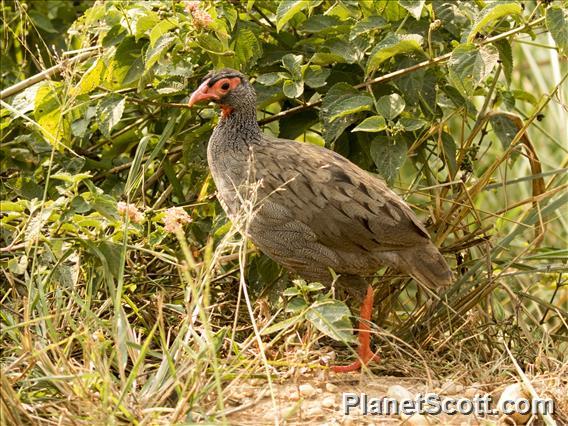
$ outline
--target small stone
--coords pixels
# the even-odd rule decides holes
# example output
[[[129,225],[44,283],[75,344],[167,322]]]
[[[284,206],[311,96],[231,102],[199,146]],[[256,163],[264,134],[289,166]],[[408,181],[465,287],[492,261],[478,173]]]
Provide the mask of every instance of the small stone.
[[[407,400],[414,399],[414,395],[408,390],[402,386],[398,385],[393,385],[388,388],[387,393],[388,396],[397,400],[400,402],[402,400]]]
[[[324,413],[322,409],[319,405],[314,405],[316,406],[309,407],[305,412],[306,416],[311,417],[319,417],[324,415]]]
[[[299,392],[300,396],[304,397],[309,398],[315,395],[317,391],[316,390],[312,385],[308,384],[301,384],[299,387]]]
[[[289,393],[287,399],[292,401],[296,401],[299,400],[300,396],[298,392],[297,391],[293,391]]]
[[[518,402],[521,400],[527,400],[529,405],[532,399],[530,393],[519,383],[508,385],[505,389],[504,389],[497,404],[499,411],[503,412],[505,407],[505,403],[507,400],[507,407],[510,407],[511,402],[514,401]],[[532,415],[531,413],[523,414],[520,412],[514,412],[507,415],[512,419],[516,425],[524,425],[531,419]]]
[[[429,426],[429,423],[425,417],[425,416],[415,413],[415,414],[411,416],[406,419],[404,424],[406,424],[412,426]]]
[[[335,398],[332,396],[327,396],[322,400],[321,405],[325,408],[333,408],[335,405]]]
[[[332,383],[326,383],[325,387],[327,392],[334,393],[338,391],[338,386]]]
[[[253,397],[255,394],[255,389],[253,388],[246,388],[242,390],[242,395],[245,397]]]
[[[354,426],[355,424],[355,422],[353,418],[349,416],[344,416],[341,421],[342,426]]]
[[[463,386],[456,383],[450,380],[444,383],[441,388],[442,393],[450,395],[454,395],[458,393],[463,390]]]

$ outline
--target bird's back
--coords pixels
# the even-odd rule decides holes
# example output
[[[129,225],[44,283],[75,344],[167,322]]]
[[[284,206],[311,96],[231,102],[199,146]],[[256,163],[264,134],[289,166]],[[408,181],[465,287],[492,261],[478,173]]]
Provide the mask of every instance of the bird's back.
[[[392,266],[415,277],[423,283],[432,287],[449,285],[451,273],[444,259],[430,240],[428,233],[409,207],[379,179],[371,175],[335,152],[314,145],[263,136],[248,145],[248,152],[225,155],[221,169],[231,172],[230,180],[225,174],[213,173],[221,200],[230,216],[234,216],[245,198],[250,198],[252,186],[256,208],[246,232],[261,250],[281,264],[307,278],[328,282],[331,276],[328,269],[347,276],[364,276],[372,274],[382,265]],[[234,191],[235,186],[241,186],[240,196]]]

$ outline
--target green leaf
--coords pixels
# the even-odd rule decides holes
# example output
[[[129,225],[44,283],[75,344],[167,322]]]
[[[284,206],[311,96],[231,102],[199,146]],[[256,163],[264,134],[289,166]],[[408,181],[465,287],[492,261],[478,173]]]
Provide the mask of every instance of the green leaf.
[[[143,37],[147,35],[147,33],[154,29],[158,25],[160,21],[160,17],[154,12],[150,11],[146,11],[144,15],[139,17],[136,22],[135,38],[138,40]]]
[[[401,117],[399,121],[399,122],[406,131],[415,131],[424,127],[427,123],[426,121],[418,118],[405,117]]]
[[[145,60],[145,69],[149,70],[161,57],[174,43],[176,39],[175,35],[168,34],[164,34],[157,42],[154,46],[149,48],[146,53]]]
[[[51,20],[44,14],[37,10],[32,9],[28,11],[28,15],[35,26],[47,32],[54,34],[60,32],[53,25]]]
[[[322,284],[318,282],[312,282],[307,285],[307,291],[310,292],[318,292],[325,289],[326,287]]]
[[[385,119],[381,116],[376,115],[367,118],[361,122],[358,126],[353,129],[352,132],[356,132],[360,131],[365,132],[379,132],[385,130],[387,126]]]
[[[62,113],[62,107],[58,92],[61,87],[61,83],[55,82],[50,82],[40,86],[36,94],[34,106],[34,118],[41,128],[41,132],[47,142],[61,151],[69,140],[71,130],[69,121]]]
[[[262,55],[262,46],[260,42],[253,32],[247,28],[240,28],[237,33],[236,37],[234,37],[234,42],[233,49],[235,52],[237,62],[236,67],[243,70],[245,69],[249,69],[255,65],[257,61]]]
[[[120,120],[124,111],[125,103],[125,98],[121,96],[112,94],[101,101],[98,107],[98,113],[97,117],[99,124],[99,129],[104,136],[109,137],[112,129]]]
[[[259,75],[256,79],[257,82],[266,86],[271,86],[276,84],[281,81],[283,77],[281,73],[274,72],[272,73],[268,73]]]
[[[458,170],[457,166],[456,155],[457,146],[453,137],[449,133],[443,132],[441,136],[444,158],[448,166],[450,173],[450,177],[454,178]]]
[[[406,143],[402,138],[395,140],[383,135],[379,135],[371,142],[370,153],[371,157],[377,168],[378,173],[390,184],[392,184],[398,174],[400,168],[406,159],[407,147]]]
[[[339,118],[359,112],[365,111],[371,109],[372,105],[372,100],[369,96],[365,95],[360,95],[347,98],[335,103],[329,110],[329,121],[332,122]]]
[[[454,49],[448,62],[449,74],[450,79],[454,86],[464,95],[468,96],[472,94],[475,89],[491,72],[499,60],[499,55],[497,50],[494,46],[488,45],[478,47],[472,44],[461,44]]]
[[[498,41],[494,44],[498,51],[499,55],[499,59],[502,65],[505,77],[509,85],[511,82],[513,66],[513,59],[511,46],[508,40],[503,39]]]
[[[307,308],[307,303],[302,297],[298,296],[290,300],[286,305],[285,311],[288,312],[294,313],[299,312]]]
[[[350,311],[344,303],[337,300],[333,300],[329,299],[322,302],[318,302],[311,306],[306,314],[306,319],[316,327],[322,333],[336,340],[348,343],[356,343],[357,340],[353,333],[350,317]]]
[[[546,11],[546,25],[558,47],[560,52],[565,55],[568,55],[568,9],[559,5],[551,5]]]
[[[517,134],[519,129],[517,125],[509,118],[504,114],[492,114],[490,118],[490,122],[493,129],[496,135],[502,144],[503,148],[507,149]]]
[[[133,36],[128,36],[118,46],[113,58],[110,63],[107,73],[105,75],[106,86],[111,90],[124,88],[137,80],[142,74],[144,70],[144,65],[141,56],[141,50],[145,43],[144,41],[136,42]]]
[[[327,78],[329,77],[331,71],[329,69],[316,65],[310,65],[305,69],[304,74],[304,80],[305,84],[312,88],[317,88],[325,86]]]
[[[388,28],[390,25],[383,17],[377,16],[369,16],[358,22],[352,27],[349,38],[351,40],[353,40],[360,35],[361,35],[373,30]]]
[[[296,98],[302,95],[304,90],[304,85],[302,81],[285,80],[283,86],[283,92],[286,97],[291,98]]]
[[[388,120],[392,120],[398,116],[404,109],[406,105],[404,99],[398,94],[394,93],[394,94],[383,96],[377,100],[376,105],[377,110],[384,118]]]
[[[425,4],[425,0],[399,0],[398,2],[400,6],[407,10],[416,20],[419,20],[421,16],[423,8]]]
[[[73,95],[76,96],[89,93],[95,89],[99,85],[103,79],[106,68],[104,62],[102,58],[98,58],[85,73],[77,85],[73,90]]]
[[[285,329],[290,329],[304,318],[304,314],[300,314],[292,317],[279,322],[268,327],[262,331],[261,335],[268,335],[279,331]]]
[[[509,16],[521,16],[523,8],[519,2],[509,2],[505,3],[501,2],[496,2],[485,7],[480,13],[471,29],[466,42],[470,43],[474,40],[477,34],[482,32],[490,25],[502,18]]]
[[[283,1],[280,1],[276,12],[276,25],[278,33],[286,23],[296,14],[301,11],[305,9],[309,6],[309,1],[305,0],[287,0]]]
[[[303,60],[303,55],[298,55],[288,54],[282,57],[282,64],[285,69],[291,74],[293,80],[297,81],[302,79],[301,64]]]
[[[313,15],[306,20],[301,26],[300,31],[310,33],[326,33],[330,31],[337,31],[339,26],[343,23],[347,24],[347,21],[341,21],[338,16],[320,15]],[[350,27],[347,25],[343,25],[347,28]]]
[[[415,51],[423,52],[421,46],[423,39],[420,35],[415,34],[403,35],[395,35],[393,34],[388,36],[375,46],[371,53],[367,62],[366,71],[367,74],[377,69],[385,61],[399,54]]]
[[[320,118],[323,122],[323,136],[326,143],[334,142],[343,132],[347,127],[358,119],[357,115],[349,115],[338,118],[332,122],[331,118],[333,111],[338,109],[334,106],[355,96],[359,95],[359,92],[350,85],[344,82],[333,85],[324,98],[322,103],[322,107],[320,111]]]
[[[150,47],[154,47],[159,38],[161,37],[170,30],[177,27],[179,23],[169,20],[163,20],[156,25],[152,28],[150,34]]]

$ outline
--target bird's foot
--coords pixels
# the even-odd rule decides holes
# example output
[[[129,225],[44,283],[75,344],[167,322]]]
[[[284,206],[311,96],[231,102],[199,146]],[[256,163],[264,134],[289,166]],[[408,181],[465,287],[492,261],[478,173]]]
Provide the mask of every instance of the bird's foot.
[[[376,354],[371,351],[370,347],[364,348],[360,347],[358,352],[359,359],[348,365],[342,366],[331,366],[331,370],[337,373],[344,373],[348,372],[357,371],[364,365],[368,365],[372,361],[377,363],[380,361],[380,357]]]

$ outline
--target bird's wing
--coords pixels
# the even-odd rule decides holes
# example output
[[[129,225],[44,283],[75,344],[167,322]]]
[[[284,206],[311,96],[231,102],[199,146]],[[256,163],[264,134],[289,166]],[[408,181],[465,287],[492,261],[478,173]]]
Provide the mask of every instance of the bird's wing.
[[[312,230],[321,244],[329,248],[356,253],[360,251],[396,251],[424,244],[429,238],[427,231],[407,205],[379,179],[369,174],[335,152],[313,145],[278,139],[265,141],[257,145],[253,151],[255,180],[262,181],[257,200],[281,211],[281,223],[300,222]]]

